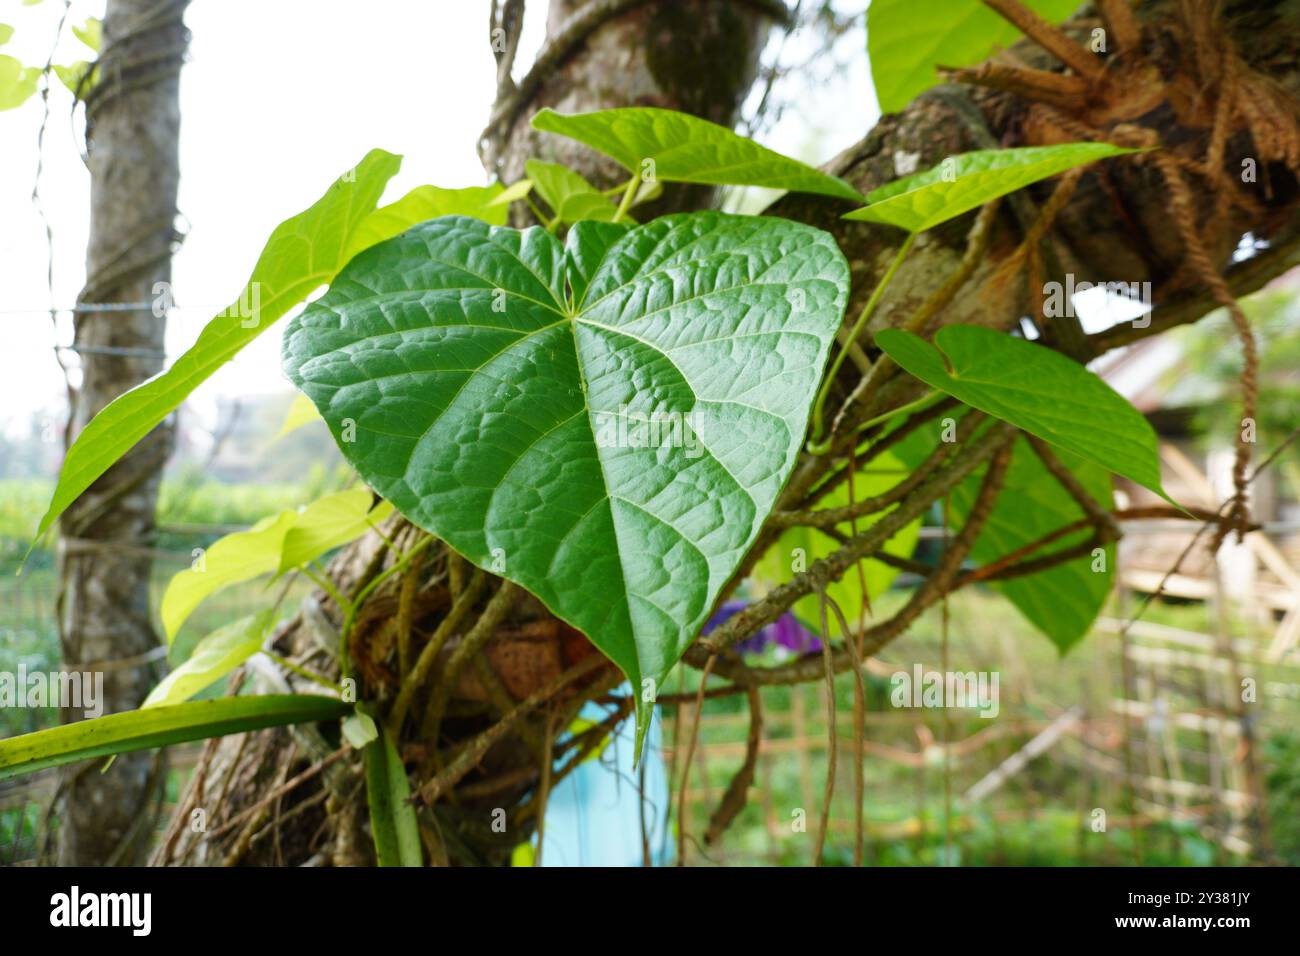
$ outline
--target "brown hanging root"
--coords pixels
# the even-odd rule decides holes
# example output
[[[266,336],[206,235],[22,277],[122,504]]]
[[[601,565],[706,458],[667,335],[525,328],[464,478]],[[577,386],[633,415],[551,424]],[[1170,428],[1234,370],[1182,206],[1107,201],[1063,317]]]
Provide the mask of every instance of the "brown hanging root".
[[[854,766],[854,847],[853,866],[863,866],[865,826],[864,814],[865,786],[865,707],[866,687],[862,656],[862,636],[866,627],[866,617],[872,612],[863,561],[859,561],[856,566],[860,595],[860,608],[857,630],[851,635],[846,632],[845,639],[851,653],[855,673],[853,714]],[[850,506],[854,505],[857,470],[856,450],[850,452],[849,460],[848,497]],[[857,536],[857,518],[850,522],[850,535]],[[985,209],[994,208],[990,203]]]
[[[545,812],[552,784],[553,758],[551,753],[554,730],[554,706],[548,706],[546,711],[540,786],[537,799],[536,827],[537,841],[536,851],[533,860],[533,866],[538,868],[542,865],[545,831]]]
[[[757,685],[746,688],[750,718],[744,761],[731,780],[718,806],[712,814],[704,839],[705,846],[710,846],[718,840],[747,803],[748,791],[753,784],[762,741],[763,720],[761,696]]]
[[[705,687],[718,655],[715,653],[710,655],[701,675],[696,698],[693,723],[683,766],[679,788],[678,809],[678,825],[677,866],[685,866],[685,852],[687,836],[687,809],[686,798],[689,775],[697,744],[702,715],[702,711]]]
[[[830,645],[830,633],[827,621],[827,599],[824,580],[817,585],[820,602],[820,615],[822,652],[827,693],[827,772],[822,805],[814,847],[814,866],[822,867],[825,843],[829,826],[830,811],[834,792],[838,753],[837,740],[837,714],[834,683],[835,674]]]
[[[1181,1],[1175,11],[1190,38],[1188,58],[1190,66],[1216,96],[1205,157],[1199,162],[1162,149],[1138,158],[1155,164],[1169,190],[1173,217],[1191,273],[1229,313],[1242,345],[1244,364],[1242,376],[1243,419],[1253,421],[1257,411],[1258,351],[1252,329],[1200,238],[1195,205],[1183,172],[1190,169],[1206,180],[1216,197],[1208,231],[1215,232],[1223,225],[1230,205],[1247,203],[1223,168],[1226,146],[1238,116],[1251,136],[1261,160],[1282,160],[1294,169],[1300,161],[1300,123],[1293,110],[1285,107],[1271,83],[1250,73],[1219,28],[1217,5]],[[1152,131],[1122,124],[1104,132],[1079,119],[1091,101],[1106,97],[1114,82],[1100,61],[1016,0],[985,0],[987,4],[1073,71],[1074,77],[998,65],[951,72],[955,79],[1012,92],[1034,104],[1030,109],[1049,125],[1078,139],[1107,140],[1138,146],[1159,145]],[[1240,541],[1250,520],[1245,486],[1251,451],[1243,429],[1238,434],[1233,472],[1234,492],[1230,513],[1213,541],[1217,549],[1228,530],[1236,530]],[[1097,7],[1125,59],[1141,54],[1142,30],[1126,0],[1106,0]],[[1039,239],[1064,203],[1082,171],[1076,170],[1044,209],[1032,238]],[[993,288],[1027,259],[1031,276],[1041,268],[1027,237],[1020,250],[999,269]],[[1140,69],[1126,59],[1119,69]]]
[[[1076,167],[1063,174],[1053,193],[1041,208],[1038,217],[1029,229],[1015,252],[1000,264],[989,282],[989,290],[1002,290],[1010,287],[1023,265],[1027,265],[1028,296],[1035,302],[1037,315],[1042,315],[1042,298],[1043,293],[1041,244],[1054,224],[1057,217],[1072,197],[1087,167]]]
[[[1228,311],[1242,345],[1244,363],[1241,381],[1243,397],[1243,427],[1238,430],[1233,472],[1234,494],[1231,507],[1226,520],[1217,531],[1211,549],[1217,550],[1229,530],[1236,530],[1239,541],[1243,539],[1250,521],[1247,494],[1247,475],[1251,454],[1250,444],[1245,437],[1244,422],[1256,420],[1258,399],[1258,353],[1256,341],[1248,320],[1220,273],[1214,266],[1198,232],[1193,198],[1177,162],[1165,152],[1161,151],[1150,155],[1170,191],[1170,205],[1173,221],[1183,243],[1187,262],[1218,303]]]

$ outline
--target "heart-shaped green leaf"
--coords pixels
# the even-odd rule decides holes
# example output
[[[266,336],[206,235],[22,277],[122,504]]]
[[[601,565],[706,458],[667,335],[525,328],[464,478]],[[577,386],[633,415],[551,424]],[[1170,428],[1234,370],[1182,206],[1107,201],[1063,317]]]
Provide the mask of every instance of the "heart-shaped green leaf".
[[[1156,434],[1142,414],[1094,373],[1052,349],[994,330],[976,326],[956,325],[941,327],[933,345],[911,333],[894,329],[881,330],[875,337],[877,345],[909,373],[965,403],[1012,424],[1074,454],[1132,480],[1172,502],[1162,489]]]
[[[997,198],[1054,175],[1108,157],[1136,151],[1106,143],[1081,142],[1057,145],[974,151],[950,157],[931,169],[899,179],[873,190],[866,197],[870,204],[845,215],[845,219],[884,223],[915,233],[927,230]]]
[[[363,253],[285,330],[285,372],[317,405],[344,453],[365,480],[408,517],[471,560],[523,585],[603,650],[641,690],[643,678],[659,687],[707,617],[715,598],[755,536],[796,460],[814,391],[843,312],[849,281],[847,264],[830,235],[788,221],[705,212],[665,217],[635,229],[583,221],[571,230],[564,245],[540,228],[518,232],[459,217],[436,219]],[[641,692],[640,727],[651,709]]]
[[[939,82],[936,66],[966,66],[978,63],[1020,37],[1016,27],[999,16],[979,0],[927,0],[923,16],[919,15],[916,0],[871,0],[867,13],[867,41],[873,79],[881,112],[887,113],[900,111],[919,93]],[[1024,0],[1025,4],[1051,22],[1060,22],[1080,6],[1077,0]]]
[[[585,220],[610,222],[614,220],[618,210],[614,203],[579,174],[560,164],[528,159],[525,164],[527,174],[536,189],[561,223],[572,223]]]
[[[536,129],[569,137],[600,151],[643,179],[718,185],[746,185],[826,195],[861,202],[861,194],[844,181],[760,145],[720,125],[681,112],[647,107],[632,107],[566,115],[544,108],[533,117],[532,124]]]
[[[150,693],[141,706],[146,708],[183,702],[220,679],[259,650],[275,618],[274,610],[267,610],[242,618],[207,635],[196,644],[188,659],[165,677]]]
[[[0,780],[90,758],[130,752],[270,727],[337,719],[352,710],[352,706],[334,697],[318,695],[264,695],[193,701],[107,715],[0,740]]]

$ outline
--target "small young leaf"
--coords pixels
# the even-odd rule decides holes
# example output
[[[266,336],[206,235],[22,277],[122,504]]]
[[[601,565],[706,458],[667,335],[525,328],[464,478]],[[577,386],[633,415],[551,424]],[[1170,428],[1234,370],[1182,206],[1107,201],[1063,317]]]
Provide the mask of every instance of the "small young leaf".
[[[0,23],[0,45],[3,45],[11,39],[14,33],[14,29],[11,25]]]
[[[9,55],[0,54],[0,111],[12,109],[22,105],[36,91],[41,71],[33,67],[25,67],[20,61]]]
[[[714,600],[754,538],[793,466],[805,433],[811,400],[843,312],[849,280],[847,264],[831,236],[811,227],[773,218],[701,213],[669,216],[630,230],[604,223],[578,222],[563,245],[545,230],[494,229],[462,216],[431,220],[356,257],[324,297],[308,307],[285,331],[285,373],[316,403],[337,441],[347,420],[355,423],[354,439],[339,446],[364,479],[404,514],[473,562],[520,584],[596,643],[634,682],[662,681],[706,620]],[[651,706],[638,695],[642,730]]]
[[[277,570],[285,536],[298,518],[296,511],[285,511],[263,519],[247,531],[228,534],[217,541],[188,568],[173,575],[163,595],[160,612],[165,634],[169,644],[173,642],[181,626],[195,608],[210,596],[228,587]]]
[[[264,519],[248,530],[229,534],[214,542],[190,568],[177,573],[170,581],[161,601],[161,616],[168,642],[172,642],[185,620],[204,600],[227,587],[270,573],[281,573],[306,564],[329,551],[358,537],[393,511],[386,501],[371,509],[372,495],[366,488],[356,488],[322,497],[299,511],[290,509]]]
[[[464,215],[473,217],[495,225],[504,225],[507,211],[495,202],[503,193],[503,187],[499,183],[486,187],[468,187],[456,189],[446,189],[430,185],[415,188],[393,203],[379,208],[366,217],[353,232],[344,256],[345,262],[364,249],[398,234],[415,223],[445,215]]]
[[[96,18],[90,16],[82,26],[78,27],[74,25],[72,29],[73,34],[84,44],[96,53],[100,53],[102,38],[102,22]]]
[[[264,695],[195,701],[107,715],[0,740],[0,780],[85,759],[143,750],[269,727],[339,719],[353,708],[337,698],[317,695]]]
[[[189,658],[164,678],[150,693],[141,706],[147,708],[183,702],[220,679],[259,650],[275,618],[274,610],[267,610],[242,618],[216,630],[202,638],[195,646]]]
[[[206,379],[321,284],[329,282],[343,265],[354,230],[374,208],[388,180],[397,172],[401,157],[374,149],[351,171],[342,177],[312,207],[282,223],[272,232],[240,300],[207,324],[196,342],[166,372],[119,396],[88,423],[68,450],[50,506],[41,519],[35,539],[39,539],[70,504],[102,474],[172,412]]]
[[[528,159],[525,164],[527,173],[537,191],[554,213],[557,219],[564,223],[574,223],[584,220],[612,222],[617,214],[617,206],[579,174],[560,164]]]
[[[997,198],[1054,175],[1108,157],[1136,151],[1106,143],[1081,142],[1057,145],[974,151],[950,157],[932,169],[899,179],[874,190],[866,197],[871,204],[846,214],[845,219],[884,223],[915,233],[929,229]]]
[[[916,0],[872,0],[867,11],[867,41],[873,79],[882,113],[899,112],[918,94],[941,81],[935,66],[969,66],[983,61],[998,49],[1018,39],[1018,29],[978,0],[927,0],[923,15],[919,15]],[[1050,22],[1060,22],[1080,6],[1077,0],[1023,0],[1026,4]]]
[[[82,59],[68,65],[53,64],[52,68],[62,84],[75,96],[86,97],[98,79],[98,66]],[[87,74],[91,74],[87,79]]]
[[[277,571],[281,573],[306,565],[334,549],[355,539],[386,518],[394,510],[390,503],[382,501],[372,507],[373,495],[367,488],[361,487],[326,496],[308,505],[299,515],[284,537]]]
[[[417,818],[410,797],[409,779],[400,757],[388,733],[379,727],[378,737],[364,749],[367,793],[372,833],[378,865],[382,867],[421,867],[423,860]]]
[[[911,333],[889,328],[876,334],[876,344],[910,374],[968,404],[1137,483],[1171,501],[1162,489],[1155,431],[1139,411],[1090,370],[1051,349],[990,329],[965,324],[941,327],[933,345]]]
[[[559,114],[548,108],[535,113],[531,123],[536,129],[573,138],[613,158],[626,169],[649,182],[660,181],[723,185],[746,185],[826,195],[861,202],[861,194],[844,181],[764,147],[719,125],[682,112],[648,107],[632,107],[569,115]]]
[[[359,710],[351,714],[341,722],[341,733],[343,737],[354,749],[362,750],[379,738],[379,729],[375,721],[367,714]]]
[[[507,206],[511,203],[522,199],[530,193],[533,187],[532,181],[528,179],[521,179],[504,188],[488,205],[493,207]]]
[[[280,429],[276,436],[277,439],[282,438],[308,423],[321,420],[318,411],[308,398],[300,392],[296,392]]]

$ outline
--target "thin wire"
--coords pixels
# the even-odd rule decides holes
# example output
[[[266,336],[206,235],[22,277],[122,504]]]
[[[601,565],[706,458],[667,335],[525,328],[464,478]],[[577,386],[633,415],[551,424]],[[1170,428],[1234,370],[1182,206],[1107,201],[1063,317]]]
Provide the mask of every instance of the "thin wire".
[[[65,0],[56,29],[55,36],[42,74],[44,82],[41,91],[43,113],[37,136],[37,162],[31,199],[44,229],[47,251],[47,263],[46,274],[48,295],[52,304],[54,297],[54,248],[52,228],[40,195],[40,184],[44,166],[44,140],[51,113],[49,95],[54,61],[58,47],[71,7],[71,0]],[[73,402],[73,391],[68,367],[55,355],[63,374],[66,392],[70,406]],[[57,311],[52,305],[48,310],[44,309],[35,314],[48,313],[57,336]]]

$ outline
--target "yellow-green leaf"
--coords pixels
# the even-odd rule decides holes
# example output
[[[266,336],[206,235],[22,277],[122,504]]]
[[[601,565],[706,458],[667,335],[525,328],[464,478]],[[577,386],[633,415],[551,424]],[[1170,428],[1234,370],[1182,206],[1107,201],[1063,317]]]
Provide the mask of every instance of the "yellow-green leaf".
[[[80,27],[73,25],[72,30],[73,34],[87,46],[96,53],[100,52],[102,40],[102,23],[99,19],[91,17]]]
[[[234,584],[244,582],[278,569],[285,536],[298,518],[295,511],[286,511],[262,520],[247,531],[232,533],[221,538],[196,559],[191,567],[174,575],[164,593],[161,605],[161,616],[168,644],[173,642],[181,626],[195,608],[211,595]]]
[[[868,194],[869,205],[846,214],[845,219],[884,223],[915,233],[929,229],[999,197],[1060,173],[1107,157],[1129,153],[1135,150],[1104,143],[1079,142],[1059,145],[973,151],[949,157],[933,168],[886,184]]]
[[[282,438],[308,423],[322,419],[312,402],[302,392],[296,392],[292,401],[286,413],[284,420],[276,438]]]
[[[21,105],[36,91],[41,70],[34,68],[26,67],[18,60],[11,56],[0,54],[0,111],[12,109]]]
[[[554,213],[556,218],[563,223],[574,223],[584,220],[611,222],[615,219],[618,209],[612,201],[579,174],[560,164],[529,159],[526,163],[526,170],[537,191]]]
[[[414,224],[445,215],[464,215],[476,218],[494,225],[504,225],[507,211],[493,202],[504,192],[499,183],[486,187],[470,187],[455,189],[446,189],[430,185],[417,187],[396,201],[376,210],[363,220],[354,233],[344,256],[345,262],[364,249],[397,235]]]
[[[535,129],[572,138],[602,152],[647,182],[660,181],[724,185],[743,185],[821,194],[860,202],[862,197],[854,188],[842,180],[762,146],[722,126],[685,113],[650,107],[632,107],[569,115],[560,114],[548,108],[536,113],[531,122]]]
[[[300,510],[289,509],[264,519],[248,530],[226,535],[212,545],[189,568],[173,576],[162,598],[161,615],[168,642],[173,642],[180,627],[198,605],[220,590],[268,573],[281,573],[306,564],[333,549],[354,539],[391,513],[392,506],[384,501],[371,510],[372,496],[366,488],[355,488],[321,497]]]
[[[382,501],[372,508],[373,496],[369,489],[360,487],[323,497],[305,508],[283,539],[278,569],[280,573],[305,565],[332,550],[355,539],[386,518],[394,510],[390,502]]]
[[[533,183],[528,179],[521,179],[504,188],[489,204],[489,206],[507,206],[511,203],[522,199],[527,196],[533,187]]]
[[[873,81],[882,113],[898,112],[918,94],[939,82],[936,66],[960,67],[976,64],[1019,38],[1018,30],[979,0],[927,0],[922,8],[913,0],[872,0],[867,11],[867,41]],[[1049,21],[1059,22],[1079,8],[1079,0],[1025,0],[1027,5]]]
[[[259,650],[275,619],[274,610],[267,610],[242,618],[218,629],[207,635],[196,644],[189,658],[170,673],[149,694],[142,706],[146,708],[183,702],[222,678]]]

